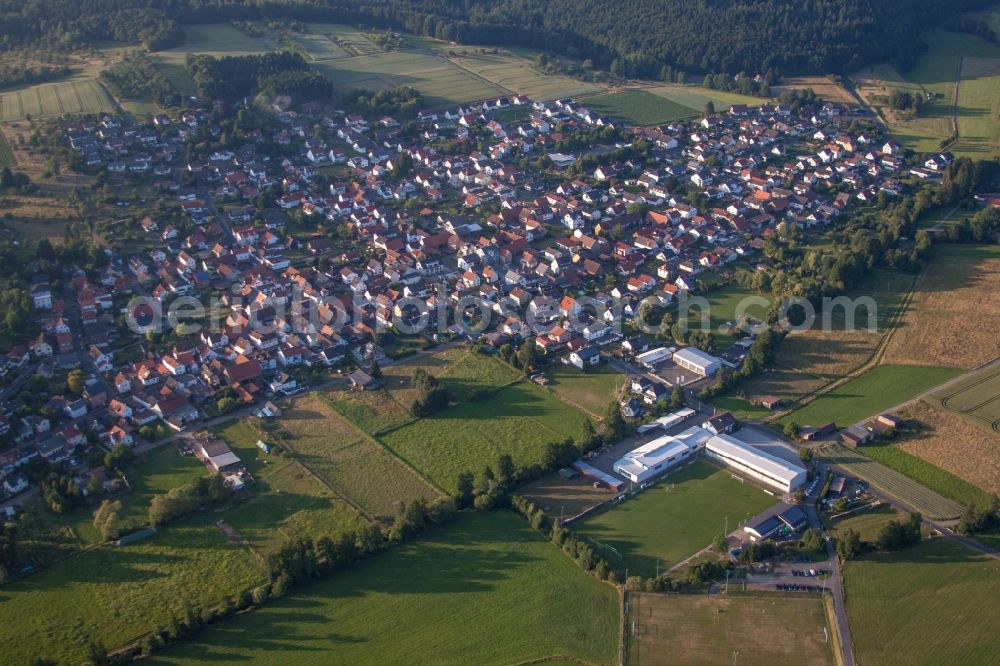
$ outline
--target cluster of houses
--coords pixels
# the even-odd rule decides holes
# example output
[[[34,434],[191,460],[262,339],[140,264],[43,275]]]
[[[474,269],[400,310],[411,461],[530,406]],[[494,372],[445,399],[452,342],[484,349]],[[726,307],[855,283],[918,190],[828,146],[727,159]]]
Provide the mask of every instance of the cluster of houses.
[[[149,180],[175,210],[169,220],[147,210],[129,221],[153,249],[127,251],[95,275],[78,271],[72,277],[74,300],[59,297],[42,278],[30,290],[41,328],[31,345],[8,354],[0,371],[30,369],[46,358],[64,368],[85,367],[96,376],[67,422],[82,418],[105,444],[136,442],[138,429],[158,421],[178,431],[203,418],[202,403],[228,391],[247,405],[297,390],[297,368],[327,368],[369,357],[377,333],[412,317],[405,303],[421,302],[431,314],[448,309],[472,296],[496,315],[481,339],[492,346],[528,340],[546,354],[567,352],[578,368],[600,363],[599,347],[617,340],[610,311],[601,317],[579,303],[585,296],[633,317],[645,298],[667,306],[682,292],[698,290],[703,272],[725,274],[736,261],[760,270],[768,266],[759,251],[782,221],[806,227],[827,225],[847,207],[898,193],[907,168],[899,146],[874,134],[852,131],[848,110],[833,104],[805,108],[796,115],[783,105],[737,106],[700,120],[626,131],[649,148],[639,159],[598,160],[595,167],[551,177],[587,155],[600,155],[626,144],[582,146],[572,141],[594,127],[615,125],[572,100],[537,102],[516,96],[418,116],[416,137],[391,116],[376,121],[349,114],[323,115],[317,107],[277,113],[273,128],[245,128],[245,140],[196,161],[186,159],[191,141],[222,136],[209,108],[142,124],[112,116],[75,122],[65,131],[69,144],[90,167],[104,168],[121,180]],[[128,309],[128,318],[141,324],[153,318],[155,306],[185,295],[215,296],[226,313],[215,326],[155,352],[144,345],[142,358],[119,362],[114,351],[122,336],[140,337],[115,322],[130,296],[144,296],[147,304]],[[48,451],[48,425],[5,418],[0,427],[17,430],[15,444]],[[663,399],[639,386],[635,398],[650,405]],[[520,109],[507,122],[495,118],[496,109]],[[264,144],[280,144],[283,157],[266,154]],[[64,442],[78,441],[76,426],[69,426]],[[464,335],[457,321],[444,334]],[[692,357],[695,365],[719,360]],[[542,154],[552,166],[537,166]],[[698,206],[687,192],[698,190]],[[2,468],[13,471],[23,458]]]

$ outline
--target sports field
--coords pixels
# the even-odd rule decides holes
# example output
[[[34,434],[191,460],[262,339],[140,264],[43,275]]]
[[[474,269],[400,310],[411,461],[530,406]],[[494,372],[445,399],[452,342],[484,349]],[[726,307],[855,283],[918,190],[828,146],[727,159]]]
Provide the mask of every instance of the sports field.
[[[1000,619],[995,611],[995,602],[1000,589],[1000,562],[945,539],[938,539],[892,554],[875,553],[847,563],[844,568],[846,606],[858,662],[862,664],[904,665],[929,664],[992,664],[1000,650]]]
[[[804,406],[783,417],[782,422],[793,422],[803,425],[821,426],[832,421],[842,427],[858,423],[883,411],[916,396],[922,392],[946,381],[961,372],[954,368],[905,365],[880,365],[818,397]]]
[[[0,92],[0,121],[4,122],[24,119],[28,117],[55,116],[66,114],[90,114],[114,111],[113,101],[102,85],[92,78],[80,78],[54,83],[48,83]]]
[[[697,664],[714,665],[731,663],[736,652],[737,663],[756,664],[834,664],[832,643],[827,642],[827,620],[822,601],[818,596],[765,595],[667,595],[632,593],[629,597],[628,639],[629,655],[628,663],[638,665]]]
[[[657,573],[657,561],[661,573],[708,546],[717,535],[737,529],[741,521],[751,518],[776,502],[774,497],[750,483],[743,483],[729,472],[704,461],[698,460],[669,475],[658,483],[635,496],[572,524],[572,529],[578,533],[617,550],[630,574],[652,577]],[[613,551],[608,555],[614,559]]]
[[[1000,329],[1000,245],[943,244],[934,246],[931,260],[917,282],[912,301],[886,349],[885,362],[973,368],[1000,355],[1000,337],[995,332]]]
[[[458,663],[481,664],[509,664],[540,660],[608,664],[616,660],[619,633],[618,592],[581,571],[574,562],[531,530],[525,521],[506,510],[465,516],[424,538],[372,559],[343,574],[302,587],[290,596],[211,628],[157,655],[150,663],[179,665],[212,662],[238,662],[316,664]]]
[[[636,89],[609,93],[585,98],[579,101],[586,107],[605,116],[634,125],[643,126],[654,125],[697,116],[704,111],[692,108],[642,89]]]
[[[960,517],[964,510],[962,505],[926,487],[917,481],[861,453],[854,451],[840,444],[828,444],[815,449],[817,453],[846,472],[867,482],[877,490],[891,498],[904,503],[932,520],[945,520]]]

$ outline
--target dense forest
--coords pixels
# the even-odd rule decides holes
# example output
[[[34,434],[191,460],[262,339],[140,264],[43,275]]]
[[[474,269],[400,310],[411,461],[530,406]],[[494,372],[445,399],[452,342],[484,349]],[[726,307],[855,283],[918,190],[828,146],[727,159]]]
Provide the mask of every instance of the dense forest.
[[[260,93],[269,97],[288,95],[298,102],[328,98],[332,93],[332,83],[315,70],[310,69],[301,55],[284,51],[257,55],[231,56],[220,58],[203,55],[188,55],[187,66],[197,86],[200,95],[213,99],[235,99]]]
[[[361,23],[378,28],[400,29],[463,43],[533,46],[583,60],[628,76],[660,77],[666,66],[691,73],[762,73],[771,69],[782,75],[852,71],[865,63],[887,60],[905,70],[923,50],[920,33],[960,13],[989,6],[990,0],[809,0],[620,0],[611,12],[607,3],[593,0],[0,0],[0,45],[14,46],[28,42],[67,45],[110,39],[141,42],[151,49],[169,47],[184,38],[179,23],[281,19]]]

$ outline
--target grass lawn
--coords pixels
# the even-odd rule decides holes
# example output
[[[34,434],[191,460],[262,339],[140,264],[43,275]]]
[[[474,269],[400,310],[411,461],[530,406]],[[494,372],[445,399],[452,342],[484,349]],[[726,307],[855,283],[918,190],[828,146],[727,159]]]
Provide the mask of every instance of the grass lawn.
[[[901,520],[906,518],[903,514],[895,509],[890,504],[883,503],[879,507],[854,514],[832,521],[824,519],[824,523],[836,537],[849,529],[858,532],[862,540],[873,541],[877,538],[882,526],[891,520]]]
[[[735,529],[741,521],[753,516],[775,503],[775,498],[749,483],[743,483],[731,477],[731,473],[699,460],[672,474],[658,484],[623,502],[572,524],[572,529],[580,534],[610,546],[618,551],[632,574],[651,577],[655,575],[658,561],[661,573],[709,545],[714,537],[723,533],[727,523],[730,530]]]
[[[206,467],[193,456],[181,456],[175,444],[169,444],[145,453],[125,471],[131,490],[112,498],[122,503],[121,518],[126,529],[148,524],[148,509],[154,495],[166,493],[170,490],[208,474]],[[93,544],[100,541],[98,533],[92,524],[94,507],[86,507],[67,515],[66,520],[83,540]]]
[[[721,411],[728,411],[734,414],[738,419],[745,420],[762,420],[770,416],[773,412],[763,406],[752,404],[748,401],[735,396],[721,396],[712,398],[711,402],[714,407]]]
[[[581,101],[586,107],[603,115],[635,125],[644,126],[670,122],[676,120],[697,116],[701,111],[656,95],[645,90],[627,90],[619,92],[608,93],[585,98]]]
[[[225,513],[223,519],[258,552],[265,553],[280,546],[284,541],[307,536],[318,538],[324,536],[336,536],[361,527],[367,522],[362,515],[328,489],[300,464],[293,460],[269,465],[268,473],[257,478],[250,499]]]
[[[155,537],[124,547],[98,547],[25,579],[5,586],[0,594],[0,635],[4,663],[27,663],[34,657],[44,656],[62,663],[82,663],[89,640],[98,639],[112,647],[167,623],[171,616],[181,616],[187,600],[197,607],[217,602],[223,595],[231,595],[248,586],[262,583],[265,577],[263,566],[244,548],[229,542],[213,524],[219,515],[208,512],[168,527]]]
[[[688,298],[688,306],[687,311],[688,325],[691,330],[703,329],[703,316],[709,315],[709,332],[715,334],[720,348],[724,348],[737,339],[739,331],[732,327],[739,323],[740,315],[763,321],[772,300],[770,296],[762,295],[752,290],[733,284],[729,284]],[[705,298],[708,302],[708,307],[703,313],[698,304],[698,298]],[[768,303],[752,301],[747,299],[762,299]]]
[[[822,600],[816,596],[764,595],[667,595],[635,593],[629,595],[630,604],[629,623],[635,630],[629,638],[629,663],[649,665],[668,664],[728,664],[737,650],[739,663],[756,664],[834,664],[833,652],[824,632],[827,622]]]
[[[858,662],[864,664],[991,664],[1000,652],[1000,618],[995,611],[996,598],[1000,590],[1000,561],[979,554],[952,541],[938,539],[892,554],[871,554],[846,564],[844,570],[846,605]]]
[[[610,402],[614,399],[617,390],[621,388],[625,381],[624,374],[605,364],[589,372],[584,372],[573,366],[557,363],[546,373],[550,379],[548,386],[558,396],[599,417],[603,417]]]
[[[347,663],[436,663],[511,664],[558,656],[587,663],[613,663],[616,658],[619,632],[618,595],[614,589],[581,572],[571,560],[528,528],[527,523],[508,511],[468,515],[420,540],[376,557],[343,574],[298,589],[296,593],[214,627],[157,655],[150,664],[199,664],[208,661],[314,664]]]
[[[448,492],[454,491],[456,478],[463,471],[480,472],[485,465],[494,463],[501,453],[512,455],[516,466],[538,463],[546,443],[580,435],[586,415],[529,382],[519,382],[504,388],[492,397],[476,402],[461,402],[429,417],[420,419],[379,435],[378,439],[396,454]]]
[[[791,421],[803,425],[819,426],[832,421],[843,427],[854,424],[913,397],[922,392],[946,381],[961,371],[953,368],[895,365],[881,365],[841,385],[781,419],[782,423]]]

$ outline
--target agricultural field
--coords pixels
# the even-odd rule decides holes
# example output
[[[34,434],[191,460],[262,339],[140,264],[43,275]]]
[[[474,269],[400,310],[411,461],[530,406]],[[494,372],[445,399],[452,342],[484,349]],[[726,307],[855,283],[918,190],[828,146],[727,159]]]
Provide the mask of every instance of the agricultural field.
[[[1000,149],[1000,126],[996,118],[1000,97],[1000,48],[972,35],[943,31],[933,31],[922,36],[929,48],[910,71],[903,74],[887,64],[864,69],[853,76],[860,94],[878,109],[885,119],[894,138],[905,146],[919,152],[929,152],[939,149],[939,143],[954,132],[956,120],[960,140],[949,149],[957,155],[981,159],[996,155]],[[887,107],[886,99],[893,89],[934,96],[914,118]],[[954,98],[958,79],[958,99]]]
[[[774,395],[792,401],[846,375],[866,362],[875,351],[883,335],[892,330],[906,294],[914,283],[914,278],[900,273],[876,268],[871,271],[857,289],[847,294],[848,298],[869,297],[874,300],[876,307],[873,313],[863,306],[854,311],[854,328],[847,325],[847,313],[844,307],[831,308],[828,327],[824,322],[823,313],[818,311],[816,324],[810,330],[789,332],[778,348],[772,368],[747,381],[745,389],[749,396]],[[876,326],[875,333],[868,330],[869,324]]]
[[[980,428],[992,433],[1000,432],[1000,368],[990,366],[932,394],[928,400],[939,407],[957,415]]]
[[[265,582],[264,566],[245,548],[228,541],[214,524],[219,515],[207,512],[164,528],[158,535],[125,547],[99,546],[20,581],[5,585],[0,610],[0,638],[3,642],[5,663],[27,663],[41,655],[62,663],[79,663],[84,659],[89,641],[97,639],[109,646],[119,645],[182,615],[187,602],[199,607],[217,602],[223,595],[232,595],[249,586]]]
[[[631,89],[583,98],[580,102],[588,108],[612,119],[626,122],[633,125],[643,126],[656,125],[696,116],[703,113],[703,109],[693,109],[670,99],[658,96],[644,89]]]
[[[629,595],[628,663],[640,666],[677,663],[714,665],[728,663],[737,651],[740,664],[783,664],[798,663],[814,665],[835,663],[831,643],[827,642],[827,620],[822,599],[816,596],[764,595],[669,595],[634,593]]]
[[[419,498],[432,500],[438,495],[431,486],[366,434],[338,415],[325,398],[312,394],[305,394],[283,405],[284,412],[271,436],[282,446],[291,452],[292,457],[346,498],[370,514],[387,517],[392,516],[398,503]]]
[[[573,366],[559,363],[546,372],[549,382],[546,386],[562,399],[601,419],[606,412],[609,404],[615,397],[626,381],[625,375],[606,364],[588,372],[584,372]]]
[[[183,45],[171,49],[150,53],[149,57],[154,61],[174,87],[181,93],[187,95],[195,94],[195,85],[184,64],[189,53],[220,57],[264,53],[277,50],[278,46],[275,40],[269,37],[251,37],[228,23],[184,25],[186,39]]]
[[[973,368],[1000,355],[1000,338],[995,334],[1000,328],[1000,246],[976,245],[945,245],[935,245],[930,262],[918,281],[911,304],[886,349],[885,362],[890,363]]]
[[[293,33],[289,38],[295,45],[307,54],[308,58],[315,61],[329,60],[339,58],[350,57],[351,53],[337,43],[332,35],[320,33]]]
[[[946,381],[960,372],[955,368],[906,365],[880,365],[818,397],[804,406],[783,417],[782,422],[793,422],[803,425],[820,426],[833,421],[842,427],[861,422],[885,410],[913,398],[922,392]]]
[[[933,520],[945,520],[959,517],[964,512],[964,507],[956,501],[944,497],[905,475],[864,455],[839,444],[827,444],[816,449],[816,452],[829,462],[840,467],[847,473],[868,482],[872,487],[893,499],[904,503]]]
[[[590,84],[568,76],[546,74],[535,69],[531,61],[508,51],[497,53],[475,53],[462,48],[457,55],[447,57],[450,61],[474,74],[516,94],[526,95],[533,100],[546,101],[567,97],[573,97],[600,92],[602,88],[594,84]]]
[[[424,52],[412,51],[390,51],[348,58],[316,62],[315,67],[341,89],[359,88],[373,90],[386,89],[404,85],[415,88],[425,96],[429,105],[444,107],[511,94],[507,90],[460,67],[444,58]]]
[[[712,101],[718,112],[723,112],[730,106],[734,104],[745,104],[749,106],[758,106],[768,100],[761,98],[709,89],[698,86],[674,84],[661,84],[644,89],[664,99],[689,108],[697,115],[704,113],[707,102]]]
[[[757,487],[734,478],[730,472],[700,460],[696,460],[668,476],[663,480],[635,496],[574,523],[573,530],[579,534],[616,550],[631,574],[651,577],[656,574],[658,562],[661,573],[708,546],[716,536],[723,533],[727,525],[730,531],[736,529],[741,521],[751,518],[776,502],[775,497]],[[614,551],[605,554],[614,560]],[[603,547],[602,552],[611,550]]]
[[[902,418],[920,423],[920,432],[909,436],[898,444],[900,448],[933,464],[989,492],[1000,493],[1000,435],[994,431],[992,424],[943,408],[936,396],[932,395],[922,401],[910,405],[899,414]],[[988,397],[988,392],[981,400]]]
[[[339,24],[309,23],[311,33],[318,33],[329,38],[334,44],[348,56],[360,56],[381,53],[382,49],[368,38],[363,32],[353,27]]]
[[[183,665],[211,661],[312,664],[347,663],[407,663],[420,654],[423,662],[444,663],[511,664],[540,660],[610,663],[616,660],[619,632],[619,597],[614,588],[587,575],[556,548],[533,532],[521,518],[504,510],[482,514],[467,515],[421,539],[364,562],[352,570],[295,590],[293,594],[206,630],[191,639],[172,646],[149,661],[152,665]]]
[[[901,446],[882,442],[865,445],[860,449],[864,454],[876,461],[915,480],[930,489],[948,498],[967,506],[986,506],[989,502],[989,495],[981,489],[956,475],[929,462],[925,459],[912,454]]]
[[[995,611],[995,599],[1000,590],[1000,562],[946,539],[925,542],[897,553],[872,553],[844,565],[844,579],[846,606],[858,663],[866,664],[905,665],[952,663],[957,664],[993,664],[1000,647],[1000,628]]]
[[[530,383],[520,382],[503,388],[492,397],[476,402],[461,402],[429,417],[423,418],[379,435],[378,439],[394,453],[448,492],[454,491],[457,475],[464,471],[480,472],[485,464],[492,464],[500,454],[506,453],[512,456],[517,466],[538,463],[546,443],[580,435],[587,416]]]
[[[91,114],[115,111],[114,102],[103,86],[95,78],[79,78],[9,90],[0,93],[0,121],[5,122],[24,119],[28,117],[57,116],[65,114]]]
[[[812,89],[821,99],[840,104],[857,105],[857,100],[844,88],[826,76],[802,76],[798,77],[782,77],[780,86],[772,86],[771,91],[773,95],[778,96],[785,90],[791,90]]]

